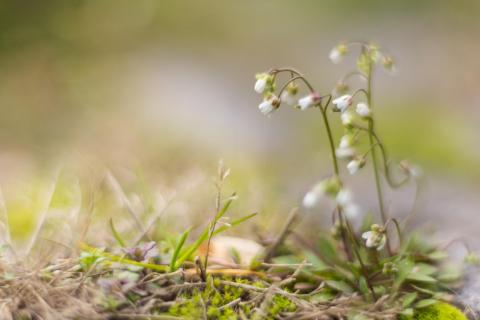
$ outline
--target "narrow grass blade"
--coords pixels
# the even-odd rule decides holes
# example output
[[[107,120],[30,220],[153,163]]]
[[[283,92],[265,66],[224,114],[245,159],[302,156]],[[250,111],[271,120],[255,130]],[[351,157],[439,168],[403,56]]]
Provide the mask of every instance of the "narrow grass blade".
[[[187,230],[182,234],[176,247],[173,253],[170,264],[170,272],[172,272],[176,270],[177,268],[177,260],[178,256],[190,233],[190,230]]]
[[[118,232],[117,231],[114,225],[113,220],[114,219],[110,218],[109,223],[110,228],[113,236],[117,242],[120,246],[120,247],[124,248],[126,246],[125,243]]]

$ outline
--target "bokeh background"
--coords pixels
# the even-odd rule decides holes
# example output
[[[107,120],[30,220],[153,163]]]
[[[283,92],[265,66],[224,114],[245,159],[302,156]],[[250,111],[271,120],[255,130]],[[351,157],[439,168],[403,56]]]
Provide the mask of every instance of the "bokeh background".
[[[113,196],[102,189],[106,170],[110,170],[123,187],[127,197],[143,212],[164,212],[163,225],[180,230],[204,220],[212,211],[215,189],[212,182],[220,158],[233,170],[225,192],[238,191],[239,199],[232,216],[258,211],[257,228],[274,229],[311,185],[330,171],[327,147],[320,116],[313,111],[302,113],[284,108],[268,119],[258,112],[259,97],[253,92],[254,73],[276,66],[293,66],[306,74],[320,92],[330,92],[340,76],[354,66],[354,58],[348,58],[340,65],[332,65],[328,59],[329,49],[342,40],[358,39],[375,41],[395,58],[399,72],[393,77],[379,71],[375,80],[375,113],[379,120],[378,129],[394,158],[410,160],[421,165],[427,178],[418,203],[416,223],[430,226],[444,236],[464,236],[478,241],[480,174],[480,62],[479,58],[480,2],[473,0],[338,1],[334,0],[194,1],[173,0],[31,1],[0,1],[0,181],[5,201],[2,211],[9,221],[13,239],[23,243],[36,227],[43,212],[48,212],[49,222],[63,216],[78,218],[90,193],[94,195],[96,205],[92,217],[105,215],[117,218],[120,229],[125,216],[125,229],[131,222],[126,211],[101,201]],[[364,210],[376,212],[371,172],[365,170],[357,178],[349,179]],[[388,192],[388,206],[393,214],[400,217],[410,210],[414,189],[410,184],[403,192]],[[305,217],[306,225],[324,224],[320,210]]]

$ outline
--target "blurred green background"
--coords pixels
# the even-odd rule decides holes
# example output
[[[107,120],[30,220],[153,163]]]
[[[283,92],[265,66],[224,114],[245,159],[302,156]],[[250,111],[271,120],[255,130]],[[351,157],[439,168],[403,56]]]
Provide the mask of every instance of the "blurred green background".
[[[266,119],[256,110],[260,99],[253,91],[254,73],[276,66],[293,66],[306,74],[321,92],[330,92],[339,77],[354,66],[354,59],[348,59],[342,65],[332,65],[328,59],[329,49],[341,40],[361,39],[375,41],[395,57],[399,71],[395,78],[378,71],[375,81],[375,112],[379,120],[378,128],[392,155],[400,159],[407,158],[422,165],[431,182],[422,198],[423,221],[445,224],[453,233],[474,235],[480,221],[478,217],[480,181],[480,110],[480,64],[479,60],[480,2],[475,0],[379,1],[282,1],[170,1],[166,0],[38,1],[0,1],[0,181],[5,195],[9,218],[17,233],[21,234],[34,228],[33,214],[40,210],[32,198],[39,197],[58,167],[76,177],[102,175],[103,169],[110,168],[125,187],[129,196],[139,195],[145,208],[148,201],[164,203],[171,193],[184,201],[174,207],[166,221],[176,222],[180,229],[199,220],[212,207],[214,191],[211,181],[218,159],[223,158],[233,173],[227,189],[238,190],[240,201],[236,210],[268,212],[258,219],[266,229],[294,206],[310,185],[330,171],[326,146],[320,115],[283,110]],[[373,193],[370,189],[371,175],[363,172],[353,184],[360,188],[365,207],[374,210]],[[390,207],[402,214],[410,204],[411,193],[391,194]],[[80,192],[68,182],[77,180],[69,176],[61,192],[70,201],[82,201],[71,195]],[[179,221],[180,211],[193,218]]]

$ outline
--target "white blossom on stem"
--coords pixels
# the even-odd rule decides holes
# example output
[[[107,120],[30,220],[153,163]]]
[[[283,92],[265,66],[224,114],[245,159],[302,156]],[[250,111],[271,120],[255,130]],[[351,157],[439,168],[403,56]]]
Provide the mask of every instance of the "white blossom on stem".
[[[310,94],[300,99],[299,98],[298,104],[300,108],[302,111],[314,106],[321,102],[321,96],[317,93],[310,93]]]
[[[336,107],[336,109],[342,112],[346,111],[348,107],[352,104],[353,100],[352,96],[350,95],[343,95],[333,100],[332,102]]]
[[[280,101],[277,97],[272,95],[272,96],[267,99],[263,100],[259,105],[258,107],[261,112],[265,115],[268,116],[272,113],[277,109],[278,109],[280,105]]]

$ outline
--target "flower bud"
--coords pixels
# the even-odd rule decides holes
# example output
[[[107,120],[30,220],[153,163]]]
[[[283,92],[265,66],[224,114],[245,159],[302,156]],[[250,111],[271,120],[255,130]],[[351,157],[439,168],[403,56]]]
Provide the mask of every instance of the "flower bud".
[[[386,275],[390,275],[394,274],[398,272],[398,269],[394,263],[390,262],[385,262],[383,266],[382,273]]]
[[[333,91],[333,94],[337,96],[342,95],[347,93],[350,88],[349,87],[345,82],[339,81],[336,85]]]
[[[384,69],[390,73],[394,74],[397,71],[396,68],[393,58],[389,56],[383,56],[382,61],[382,65]]]
[[[337,64],[342,61],[344,56],[345,56],[348,51],[348,47],[344,44],[339,44],[330,51],[329,57],[332,62],[336,64]]]
[[[254,88],[255,91],[260,94],[270,91],[272,91],[273,87],[273,77],[271,74],[265,73],[260,73],[255,76],[257,80],[256,80]]]

